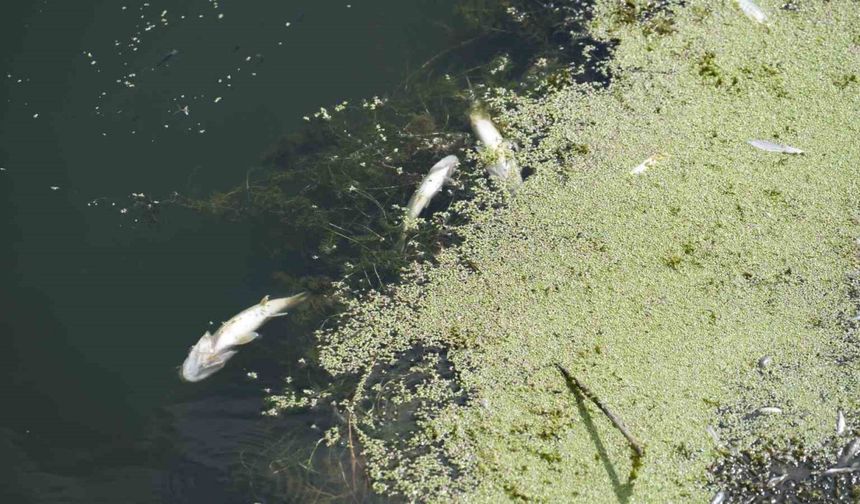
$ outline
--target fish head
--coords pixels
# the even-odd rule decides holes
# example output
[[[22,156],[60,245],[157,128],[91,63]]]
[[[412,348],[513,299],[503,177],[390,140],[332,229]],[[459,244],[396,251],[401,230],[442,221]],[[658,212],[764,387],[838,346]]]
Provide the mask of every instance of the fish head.
[[[229,359],[235,355],[238,351],[230,350],[221,352],[203,351],[199,350],[197,345],[192,349],[180,368],[180,377],[183,381],[192,382],[202,381],[223,368]]]
[[[428,176],[432,176],[437,174],[441,175],[444,180],[452,176],[459,164],[459,159],[454,155],[449,155],[438,162],[429,170]]]

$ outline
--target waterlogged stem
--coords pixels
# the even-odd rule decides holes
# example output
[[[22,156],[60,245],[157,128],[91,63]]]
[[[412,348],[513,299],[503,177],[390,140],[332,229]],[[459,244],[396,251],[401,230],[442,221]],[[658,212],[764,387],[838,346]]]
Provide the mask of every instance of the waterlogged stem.
[[[555,364],[568,383],[568,386],[577,390],[585,397],[592,401],[609,419],[612,423],[624,436],[627,440],[631,448],[635,453],[634,466],[639,465],[644,455],[644,448],[636,438],[632,435],[624,424],[596,395],[560,364]]]

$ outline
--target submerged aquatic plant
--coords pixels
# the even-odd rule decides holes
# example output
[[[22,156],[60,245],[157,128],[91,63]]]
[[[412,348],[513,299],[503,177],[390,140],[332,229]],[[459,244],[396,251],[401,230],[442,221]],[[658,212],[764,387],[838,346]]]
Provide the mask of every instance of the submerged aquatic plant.
[[[408,199],[434,162],[450,154],[466,157],[476,144],[469,131],[468,113],[475,102],[510,92],[516,94],[542,93],[551,88],[594,76],[597,58],[584,56],[591,48],[580,34],[586,10],[577,2],[538,2],[522,0],[502,3],[472,0],[458,3],[456,21],[450,28],[451,47],[427,60],[384,96],[353,103],[343,102],[306,116],[307,124],[299,131],[285,136],[263,156],[264,168],[250,170],[238,186],[203,199],[185,198],[182,204],[230,220],[247,222],[257,234],[255,242],[281,265],[273,274],[291,290],[309,289],[308,279],[344,281],[354,289],[378,289],[397,277],[401,268],[414,259],[423,260],[456,238],[452,226],[458,222],[456,208],[450,209],[452,201],[468,199],[481,185],[467,184],[434,200],[431,210],[407,235],[407,255],[397,246]],[[472,169],[462,177],[481,178]]]

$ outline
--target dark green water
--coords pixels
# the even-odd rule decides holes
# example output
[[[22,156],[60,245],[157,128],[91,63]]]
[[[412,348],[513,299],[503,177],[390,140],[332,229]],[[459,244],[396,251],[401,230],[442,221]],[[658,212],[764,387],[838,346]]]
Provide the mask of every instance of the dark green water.
[[[450,17],[453,0],[346,2],[299,0],[272,2],[151,1],[14,1],[6,2],[0,20],[0,262],[0,317],[2,414],[0,418],[0,493],[10,496],[1,502],[276,502],[233,481],[242,466],[240,454],[257,452],[290,433],[312,437],[311,418],[260,419],[262,388],[283,378],[268,358],[272,343],[263,341],[242,352],[223,372],[199,385],[181,384],[176,372],[188,349],[207,328],[254,303],[273,289],[265,259],[255,256],[249,230],[169,206],[157,214],[154,225],[133,209],[131,193],[143,193],[156,200],[168,198],[173,191],[200,196],[238,184],[280,135],[296,129],[320,106],[384,94],[411,69],[447,46],[434,21]],[[245,377],[252,370],[261,372],[257,382]],[[178,54],[158,64],[174,48]]]

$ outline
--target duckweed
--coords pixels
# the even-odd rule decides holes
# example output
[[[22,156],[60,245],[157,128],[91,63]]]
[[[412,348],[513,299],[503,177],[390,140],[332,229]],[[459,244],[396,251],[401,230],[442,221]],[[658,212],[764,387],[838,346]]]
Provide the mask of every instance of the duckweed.
[[[572,83],[535,96],[496,89],[483,97],[522,148],[516,156],[535,173],[513,196],[479,186],[474,198],[454,206],[466,219],[457,245],[441,249],[433,261],[412,264],[397,287],[356,297],[340,292],[348,313],[339,327],[319,332],[320,364],[335,376],[359,376],[354,398],[356,428],[375,491],[409,500],[489,502],[706,502],[716,491],[708,472],[727,452],[707,429],[755,457],[766,457],[762,444],[787,439],[810,447],[832,433],[836,408],[858,409],[856,343],[847,333],[847,320],[855,314],[849,273],[858,267],[855,239],[860,235],[860,150],[857,143],[860,96],[826,77],[860,73],[857,42],[860,14],[851,0],[799,2],[794,10],[781,10],[777,1],[760,2],[771,18],[767,30],[751,22],[730,2],[693,1],[660,3],[661,29],[642,29],[647,15],[638,2],[597,1],[589,33],[598,40],[615,42],[608,87]],[[604,400],[648,448],[640,467],[633,467],[627,444],[596,407],[575,401],[554,366],[562,364]],[[804,149],[804,156],[788,156],[756,150],[745,143],[751,138],[772,138]],[[632,178],[628,170],[657,151],[665,154],[658,167]],[[749,415],[765,407],[779,407],[782,415]],[[390,386],[380,385],[379,376],[386,368],[393,374]],[[764,372],[756,365],[765,355],[772,364]]]

